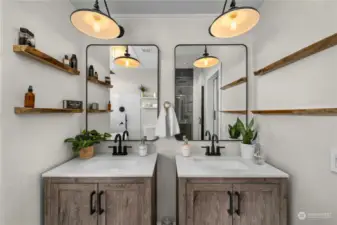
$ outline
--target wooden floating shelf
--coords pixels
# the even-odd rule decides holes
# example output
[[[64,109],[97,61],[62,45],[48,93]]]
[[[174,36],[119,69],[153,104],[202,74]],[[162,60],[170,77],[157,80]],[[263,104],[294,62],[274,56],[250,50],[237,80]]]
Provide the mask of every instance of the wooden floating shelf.
[[[113,88],[113,85],[109,84],[106,83],[97,79],[93,78],[88,78],[87,80],[92,83],[94,83],[102,86],[108,88]]]
[[[337,33],[336,33],[311,45],[296,52],[277,61],[259,70],[254,72],[255,76],[262,76],[268,73],[281,68],[298,61],[312,55],[325,50],[336,45],[337,45]]]
[[[333,114],[337,114],[337,108],[315,108],[313,109],[287,109],[259,110],[254,110],[250,111],[254,114],[269,115],[314,115]]]
[[[232,114],[245,114],[248,112],[245,110],[222,110],[224,111],[220,111],[220,112]]]
[[[226,86],[221,87],[221,90],[225,90],[238,85],[244,83],[248,82],[247,81],[247,77],[243,77],[230,83],[225,85]]]
[[[94,110],[90,109],[86,112],[91,113],[106,113],[113,112],[113,110],[108,111],[110,110]]]
[[[68,109],[50,108],[30,108],[20,107],[16,107],[14,108],[15,114],[35,114],[52,113],[81,113],[84,111],[81,109]]]
[[[19,54],[21,54],[27,56],[47,65],[51,66],[55,68],[63,71],[68,73],[72,75],[79,75],[81,71],[76,70],[52,57],[42,52],[35,48],[25,45],[13,45],[13,51]]]

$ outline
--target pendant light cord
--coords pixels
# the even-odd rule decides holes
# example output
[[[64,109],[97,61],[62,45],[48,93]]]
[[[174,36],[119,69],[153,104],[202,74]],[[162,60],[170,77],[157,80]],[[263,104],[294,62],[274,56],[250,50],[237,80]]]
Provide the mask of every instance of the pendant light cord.
[[[222,13],[224,13],[226,8],[227,2],[227,0],[225,0],[225,1]]]
[[[104,0],[105,6],[109,17],[111,17],[110,13],[107,2],[105,1],[107,0]]]

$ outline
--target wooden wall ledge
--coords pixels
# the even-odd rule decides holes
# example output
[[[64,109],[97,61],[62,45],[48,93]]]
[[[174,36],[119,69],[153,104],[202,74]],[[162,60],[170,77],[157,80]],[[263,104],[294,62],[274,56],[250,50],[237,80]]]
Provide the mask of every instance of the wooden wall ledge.
[[[336,45],[337,43],[337,33],[336,33],[311,45],[296,52],[277,61],[261,69],[254,72],[255,76],[262,76],[268,73],[298,61],[312,55],[325,50]]]
[[[106,83],[95,78],[87,78],[88,81],[92,83],[94,83],[102,86],[103,87],[109,88],[113,88],[113,85],[109,84]]]
[[[35,48],[25,45],[13,45],[13,51],[19,54],[21,54],[27,56],[36,60],[42,63],[53,67],[68,73],[72,75],[79,75],[80,71],[74,69],[67,65],[48,55],[42,52]]]
[[[113,112],[113,110],[108,111],[110,110],[94,110],[90,109],[86,112],[91,113],[106,113]]]
[[[245,110],[224,110],[220,111],[220,112],[232,114],[245,114],[248,112]]]
[[[247,77],[243,77],[230,83],[225,85],[222,87],[221,86],[221,90],[225,90],[238,85],[244,83],[248,82],[247,81]]]
[[[20,107],[16,107],[14,108],[15,114],[35,114],[52,113],[81,113],[84,111],[81,109],[71,109],[47,108],[30,108]]]
[[[313,108],[311,109],[281,109],[263,110],[254,110],[250,111],[254,114],[271,115],[316,115],[333,114],[337,114],[337,108]]]

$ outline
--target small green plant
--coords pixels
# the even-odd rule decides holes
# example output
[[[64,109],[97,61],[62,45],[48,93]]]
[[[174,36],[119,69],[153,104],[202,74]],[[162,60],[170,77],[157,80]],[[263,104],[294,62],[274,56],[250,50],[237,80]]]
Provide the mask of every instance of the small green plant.
[[[238,139],[239,138],[241,134],[238,128],[237,121],[236,121],[234,125],[230,125],[229,123],[228,128],[228,130],[230,138],[234,139]]]
[[[146,86],[140,85],[139,89],[141,92],[145,92],[149,89],[145,87]]]
[[[251,145],[253,141],[257,138],[258,133],[257,131],[253,129],[254,123],[254,118],[251,120],[247,126],[245,126],[243,122],[238,118],[237,121],[237,126],[239,131],[242,136],[242,142],[243,144],[247,144]]]
[[[84,130],[79,134],[77,135],[73,138],[68,138],[63,141],[67,143],[72,143],[72,149],[75,154],[79,154],[78,153],[81,149],[85,148],[98,144],[102,141],[106,140],[109,137],[111,137],[111,134],[107,133],[101,134],[95,130],[88,131]]]

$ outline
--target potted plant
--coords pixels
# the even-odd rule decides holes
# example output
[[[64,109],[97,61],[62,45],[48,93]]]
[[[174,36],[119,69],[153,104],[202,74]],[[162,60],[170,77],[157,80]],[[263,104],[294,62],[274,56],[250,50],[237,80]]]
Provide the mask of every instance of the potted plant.
[[[80,158],[84,159],[88,159],[94,156],[94,148],[92,147],[96,144],[99,144],[100,142],[105,140],[109,137],[111,137],[111,135],[107,133],[101,134],[95,130],[88,131],[84,130],[79,134],[77,135],[73,138],[66,138],[64,142],[68,143],[72,143],[72,149],[74,154],[80,156]]]
[[[145,97],[145,92],[149,89],[145,87],[146,86],[140,85],[139,89],[141,92],[141,97]]]
[[[254,119],[251,120],[248,125],[245,126],[242,121],[238,118],[237,121],[237,126],[239,131],[242,136],[241,150],[241,154],[242,158],[251,159],[253,158],[255,147],[253,144],[253,142],[257,137],[258,132],[253,129],[254,123]]]
[[[238,128],[237,120],[234,125],[230,125],[229,123],[228,128],[228,132],[231,139],[235,139],[235,140],[239,138],[241,134]]]

